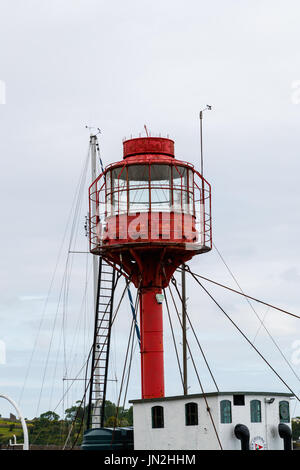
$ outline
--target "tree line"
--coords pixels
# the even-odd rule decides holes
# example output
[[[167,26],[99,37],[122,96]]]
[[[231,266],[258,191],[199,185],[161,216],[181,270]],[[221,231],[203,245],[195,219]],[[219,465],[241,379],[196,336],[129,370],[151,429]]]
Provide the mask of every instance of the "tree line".
[[[43,413],[37,418],[31,420],[27,420],[30,444],[47,446],[45,445],[50,445],[63,446],[68,436],[69,438],[67,447],[80,446],[83,438],[83,433],[87,428],[88,406],[82,406],[79,400],[75,405],[65,410],[65,415],[62,419],[58,414],[53,411],[48,411]],[[106,401],[104,414],[105,418],[104,423],[104,427],[115,427],[119,426],[124,427],[133,425],[133,410],[132,406],[128,409],[121,407],[117,408],[115,404],[110,401]],[[0,431],[0,444],[6,445],[9,439],[12,439],[13,434],[17,434],[18,442],[22,440],[23,436],[18,423],[18,433],[15,426],[11,426],[11,436],[8,436],[7,433],[1,435],[1,428]]]

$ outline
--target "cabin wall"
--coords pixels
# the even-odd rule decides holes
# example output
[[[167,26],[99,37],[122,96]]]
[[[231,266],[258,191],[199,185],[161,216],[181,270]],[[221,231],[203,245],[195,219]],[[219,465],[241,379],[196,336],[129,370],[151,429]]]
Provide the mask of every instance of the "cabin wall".
[[[280,423],[279,414],[279,402],[282,400],[290,401],[289,397],[281,396],[277,397],[270,395],[271,396],[251,395],[245,395],[245,406],[237,406],[233,405],[233,395],[221,396],[219,398],[219,402],[223,399],[227,399],[231,400],[232,406],[232,423],[224,424],[221,423],[219,417],[218,422],[220,437],[224,450],[240,450],[241,444],[234,434],[234,429],[237,424],[243,424],[248,427],[250,434],[250,449],[252,440],[257,437],[262,437],[266,445],[266,449],[271,450],[283,450],[283,442],[278,433],[278,424]],[[261,401],[262,419],[261,423],[251,423],[250,405],[250,401],[256,399]],[[271,405],[265,402],[265,398],[274,398],[274,401]],[[287,423],[287,425],[291,426],[291,422]]]
[[[182,450],[205,449],[217,449],[219,448],[215,433],[212,428],[210,419],[203,399],[193,399],[195,398],[170,401],[157,401],[149,403],[136,403],[133,408],[134,430],[134,450],[171,450],[178,449]],[[185,426],[185,404],[192,401],[198,403],[198,425],[194,426]],[[160,405],[164,407],[164,428],[153,429],[151,408],[156,405]],[[217,421],[218,409],[218,402],[217,397],[208,397],[209,406],[214,420]]]
[[[152,401],[134,402],[133,410],[134,428],[134,450],[216,450],[220,449],[203,397],[192,397],[188,399],[184,398],[166,399]],[[248,427],[250,434],[250,449],[253,439],[259,438],[257,442],[263,442],[266,449],[273,450],[283,450],[283,441],[278,434],[279,414],[279,401],[284,400],[290,402],[290,397],[283,395],[245,394],[245,405],[234,405],[233,394],[222,394],[206,397],[224,450],[241,450],[241,443],[234,434],[234,429],[237,424],[243,424]],[[191,402],[198,403],[198,425],[186,426],[185,421],[185,404]],[[164,407],[164,428],[152,428],[152,417],[151,408],[158,405]],[[225,399],[231,401],[232,423],[221,423],[220,402]],[[261,423],[251,423],[250,400],[261,400]],[[274,397],[274,402],[270,404],[264,400]],[[287,425],[292,426],[290,421]]]

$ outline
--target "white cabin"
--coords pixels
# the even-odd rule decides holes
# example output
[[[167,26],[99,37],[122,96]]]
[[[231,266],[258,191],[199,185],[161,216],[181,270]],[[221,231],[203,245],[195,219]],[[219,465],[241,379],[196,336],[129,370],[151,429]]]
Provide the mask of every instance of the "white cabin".
[[[198,394],[149,399],[132,400],[133,408],[134,432],[134,450],[217,450],[221,448],[216,435],[218,434],[223,450],[241,450],[243,445],[254,450],[287,450],[291,444],[290,398],[294,395],[286,393],[252,392],[218,392],[205,394],[213,421],[216,428],[215,432],[205,401],[203,394]]]

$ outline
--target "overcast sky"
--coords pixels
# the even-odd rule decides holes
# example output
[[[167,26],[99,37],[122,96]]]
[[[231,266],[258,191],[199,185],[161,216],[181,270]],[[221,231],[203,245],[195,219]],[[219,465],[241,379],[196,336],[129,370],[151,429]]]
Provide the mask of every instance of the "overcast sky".
[[[91,279],[87,277],[89,295],[81,308],[86,279],[86,263],[91,264],[85,255],[74,255],[64,338],[61,333],[63,311],[58,302],[65,264],[68,236],[65,240],[49,299],[45,304],[76,187],[87,154],[88,134],[85,125],[101,127],[100,145],[105,164],[122,159],[122,139],[143,132],[144,123],[154,133],[169,134],[175,141],[176,157],[192,162],[199,170],[199,110],[208,103],[214,108],[204,116],[205,175],[213,187],[213,234],[215,243],[246,292],[299,314],[300,250],[299,128],[300,110],[297,91],[300,78],[300,6],[298,1],[286,0],[186,0],[117,1],[85,0],[0,0],[0,80],[6,84],[6,101],[0,105],[1,198],[0,339],[6,343],[6,365],[0,365],[0,392],[19,400],[28,367],[29,373],[21,403],[25,415],[31,417],[56,406],[63,395],[64,356],[67,364],[67,378],[77,375],[92,338]],[[284,387],[193,282],[188,282],[189,311],[221,390],[242,390],[283,391]],[[299,329],[298,321],[270,309],[265,323],[296,371],[300,376]],[[241,298],[208,286],[224,307],[252,340],[260,324],[246,302]],[[122,371],[120,359],[126,346],[130,316],[129,303],[124,303],[114,332],[111,377],[116,371],[119,379]],[[300,385],[262,328],[254,342],[292,388],[299,392]],[[194,271],[235,286],[214,249],[190,263]],[[165,320],[166,374],[166,395],[181,393],[169,331]],[[128,398],[139,398],[139,356],[136,352]],[[78,226],[77,248],[87,247],[83,227],[88,195],[85,191]],[[58,410],[82,397],[82,383],[78,382]],[[206,391],[214,389],[200,360],[199,369]],[[190,393],[199,391],[194,375],[190,369]],[[115,385],[111,382],[108,399],[116,400]],[[10,409],[3,401],[0,413],[7,416]],[[258,314],[264,316],[267,308],[256,304]],[[48,352],[49,357],[42,394],[41,387]]]

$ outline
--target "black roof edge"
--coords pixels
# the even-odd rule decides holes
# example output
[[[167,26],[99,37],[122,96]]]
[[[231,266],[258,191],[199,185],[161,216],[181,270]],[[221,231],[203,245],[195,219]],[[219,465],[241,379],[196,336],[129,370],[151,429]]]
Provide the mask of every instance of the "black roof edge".
[[[145,399],[137,399],[129,400],[129,403],[135,404],[136,403],[143,403],[163,401],[169,401],[183,399],[201,398],[205,396],[208,397],[227,395],[251,395],[274,396],[282,396],[293,397],[294,394],[286,392],[287,393],[281,392],[266,392],[244,391],[233,391],[231,392],[210,392],[203,394],[198,394],[182,395],[166,397],[155,398]]]

